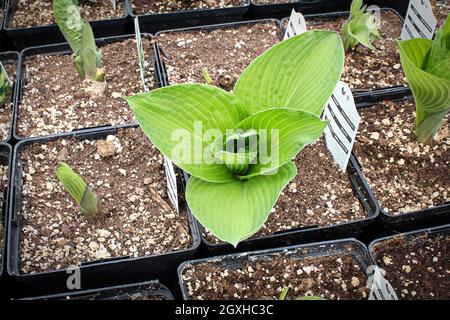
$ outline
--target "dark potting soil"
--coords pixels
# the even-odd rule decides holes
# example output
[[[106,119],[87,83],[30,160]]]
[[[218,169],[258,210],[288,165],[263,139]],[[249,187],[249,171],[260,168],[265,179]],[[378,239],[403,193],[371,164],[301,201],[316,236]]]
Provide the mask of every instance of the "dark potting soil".
[[[354,50],[350,50],[346,55],[344,72],[342,78],[353,89],[377,89],[386,87],[401,86],[406,84],[406,80],[401,69],[400,59],[398,47],[396,41],[400,36],[403,24],[397,15],[390,11],[381,11],[381,22],[380,37],[372,43],[376,49],[372,51],[362,45],[358,45]],[[308,30],[318,29],[322,29],[339,32],[342,26],[346,22],[347,18],[306,18]]]
[[[5,202],[4,195],[5,191],[7,187],[8,178],[7,173],[8,175],[8,167],[4,165],[0,165],[0,268],[2,264],[2,256],[3,242],[5,233],[4,222],[4,217],[1,216],[1,212],[3,212],[4,200]]]
[[[140,76],[136,43],[134,39],[127,39],[102,46],[103,63],[106,73],[106,89],[102,96],[97,96],[86,91],[89,86],[85,81],[81,81],[73,63],[71,55],[38,55],[25,58],[25,75],[26,83],[24,87],[17,120],[17,130],[19,135],[26,136],[39,136],[71,131],[77,129],[107,125],[114,125],[134,122],[132,112],[128,105],[122,97],[141,92],[142,86]],[[155,87],[153,64],[153,55],[152,42],[150,38],[144,37],[143,42],[147,64],[147,84],[150,89]]]
[[[399,214],[440,205],[450,200],[450,154],[449,150],[450,142],[450,127],[448,117],[442,128],[435,137],[432,145],[424,145],[415,141],[411,133],[415,120],[415,105],[412,99],[400,102],[384,101],[371,107],[360,110],[361,121],[354,149],[362,168],[364,174],[384,210],[392,214]]]
[[[303,227],[336,225],[342,223],[364,219],[367,215],[353,191],[349,177],[346,173],[342,173],[329,152],[323,138],[314,144],[309,146],[302,150],[295,160],[298,170],[297,176],[293,179],[281,193],[280,197],[265,223],[259,232],[253,236],[254,238],[271,235],[277,232]],[[206,238],[212,242],[218,243],[221,242],[207,231]]]
[[[366,287],[367,278],[361,265],[351,256],[342,254],[308,257],[300,259],[296,259],[285,254],[280,254],[269,259],[254,257],[243,263],[243,267],[238,269],[225,267],[213,261],[196,265],[187,265],[182,272],[182,278],[186,285],[189,298],[195,300],[235,300],[240,299],[277,300],[284,287],[291,287],[286,298],[292,301],[299,297],[307,296],[319,296],[333,300],[356,299],[367,299],[369,291]]]
[[[431,238],[424,235],[410,239],[401,235],[394,238],[377,243],[374,248],[375,259],[378,265],[386,271],[385,277],[391,284],[395,290],[399,299],[413,299],[417,300],[432,299],[446,300],[450,299],[450,236],[449,234]]]
[[[21,272],[26,273],[66,268],[84,262],[126,256],[136,257],[174,251],[189,248],[192,243],[186,213],[182,210],[179,215],[173,210],[166,193],[167,188],[162,156],[140,129],[120,129],[117,134],[108,136],[105,140],[88,140],[66,139],[28,146],[20,155],[23,165],[23,194],[20,267]],[[64,189],[56,176],[55,171],[60,161],[66,161],[102,199],[103,213],[93,218],[83,216],[80,212],[79,207]]]
[[[168,0],[160,1],[138,0],[130,0],[132,4],[133,12],[136,15],[140,15],[158,13],[166,13],[189,10],[202,9],[211,9],[232,7],[245,5],[245,0]]]
[[[13,86],[11,83],[10,87],[5,104],[0,108],[0,142],[4,142],[8,137],[10,128],[11,120],[13,105]],[[3,62],[3,66],[12,84],[16,80],[16,75],[17,63],[15,62],[11,62]]]
[[[433,12],[438,21],[437,27],[436,31],[437,30],[442,26],[450,12],[450,1],[446,0],[431,0],[432,5],[433,9]]]
[[[11,28],[28,28],[30,27],[48,25],[54,23],[52,0],[18,0],[17,9],[13,11],[13,16],[11,24]],[[79,0],[78,6],[81,16],[85,19],[89,21],[101,20],[121,17],[125,15],[124,0],[116,0],[116,12],[114,12],[113,7],[110,0],[91,1],[83,0]]]
[[[242,26],[184,32],[170,32],[159,35],[157,39],[163,50],[163,60],[165,61],[170,84],[193,82],[205,83],[205,79],[201,70],[206,69],[213,80],[213,84],[227,90],[231,90],[242,72],[253,60],[280,41],[281,33],[279,24],[275,22],[263,22],[242,25]]]

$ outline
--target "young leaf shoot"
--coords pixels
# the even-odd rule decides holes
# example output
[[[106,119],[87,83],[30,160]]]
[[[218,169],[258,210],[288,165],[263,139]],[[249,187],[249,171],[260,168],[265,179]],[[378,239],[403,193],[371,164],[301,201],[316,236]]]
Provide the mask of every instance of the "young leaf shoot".
[[[57,169],[56,174],[58,178],[64,187],[80,207],[82,214],[89,216],[94,216],[101,212],[101,201],[97,195],[85,182],[82,177],[77,174],[67,163],[61,162]]]
[[[399,42],[401,62],[403,68],[414,96],[416,107],[416,118],[414,132],[417,141],[425,144],[430,143],[438,130],[442,127],[444,120],[450,109],[450,20],[448,16],[443,26],[437,33],[434,40],[417,38]]]
[[[380,36],[377,26],[375,16],[370,13],[365,12],[367,6],[363,5],[363,0],[353,0],[351,5],[349,18],[346,23],[344,23],[341,29],[344,45],[346,51],[353,49],[359,44],[361,44],[372,50],[375,49],[371,42]]]
[[[303,296],[296,298],[296,300],[326,300],[325,298],[318,296]],[[286,297],[289,291],[289,287],[285,287],[280,294],[278,300],[286,300]]]
[[[93,32],[91,27],[88,22],[84,21],[81,17],[77,7],[72,0],[53,0],[53,13],[57,24],[73,52],[73,61],[77,71],[81,79],[87,78],[98,82],[104,82],[105,78],[105,72],[103,68],[101,50],[97,48]]]
[[[4,105],[6,102],[8,93],[10,86],[10,81],[6,72],[1,62],[0,63],[0,107],[4,106]]]
[[[126,98],[142,129],[158,149],[178,166],[191,175],[187,185],[186,198],[192,212],[197,219],[218,238],[235,246],[241,241],[255,234],[263,225],[284,187],[297,173],[296,165],[292,160],[305,146],[317,140],[322,134],[328,122],[320,120],[324,107],[340,78],[344,63],[344,51],[342,41],[336,32],[313,30],[281,42],[267,51],[250,64],[239,78],[232,93],[207,84],[188,84],[174,85]]]

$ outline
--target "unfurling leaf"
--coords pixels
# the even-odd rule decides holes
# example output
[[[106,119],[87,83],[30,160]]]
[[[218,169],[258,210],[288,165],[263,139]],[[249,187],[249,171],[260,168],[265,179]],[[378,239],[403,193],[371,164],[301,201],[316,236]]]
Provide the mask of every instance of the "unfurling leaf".
[[[291,160],[307,145],[319,139],[327,123],[320,120],[320,116],[342,73],[344,61],[344,51],[342,42],[338,34],[326,31],[313,30],[281,42],[256,59],[241,75],[232,93],[207,84],[194,84],[174,85],[126,98],[140,126],[156,147],[179,167],[191,174],[186,191],[186,198],[193,215],[218,238],[235,246],[241,241],[255,234],[263,225],[283,189],[296,174],[297,168]]]
[[[446,22],[437,34],[434,40],[424,39],[412,39],[399,42],[401,62],[405,73],[414,96],[416,107],[416,117],[414,133],[418,141],[422,143],[430,143],[435,134],[441,127],[445,118],[449,111],[450,107],[450,20],[448,16]]]
[[[343,25],[341,30],[343,37],[345,49],[347,51],[354,48],[359,44],[361,44],[372,50],[376,49],[372,46],[372,41],[380,36],[377,25],[375,16],[365,11],[367,6],[363,6],[363,0],[353,0],[351,6],[349,19]]]
[[[58,178],[64,187],[80,207],[81,213],[89,216],[93,216],[101,212],[101,201],[97,195],[85,182],[82,177],[77,174],[67,163],[61,162],[56,172]]]
[[[318,296],[303,296],[296,298],[296,300],[326,300],[325,298]],[[278,300],[286,300],[286,297],[290,289],[288,288],[290,287],[285,287],[280,294]]]

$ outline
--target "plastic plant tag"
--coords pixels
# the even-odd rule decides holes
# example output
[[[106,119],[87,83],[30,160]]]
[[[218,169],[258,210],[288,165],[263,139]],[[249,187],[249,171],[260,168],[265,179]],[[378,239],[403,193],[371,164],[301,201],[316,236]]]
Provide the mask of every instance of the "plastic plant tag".
[[[283,40],[285,40],[297,35],[298,35],[307,31],[307,29],[306,22],[304,17],[301,13],[297,12],[293,9],[291,13],[286,31]]]
[[[170,160],[165,157],[164,158],[164,165],[166,177],[169,198],[172,204],[175,208],[177,212],[179,214],[178,198],[177,185],[177,181],[175,173],[173,164]]]
[[[6,71],[3,66],[1,62],[0,63],[0,107],[4,106],[8,91],[10,86],[11,86],[11,82],[8,76]]]
[[[144,91],[147,93],[148,89],[145,82],[145,55],[143,47],[142,40],[139,23],[138,17],[136,17],[134,21],[134,23],[136,38],[137,47],[139,63],[141,81],[143,86]]]
[[[401,35],[401,40],[408,40],[414,38],[419,38],[432,39],[437,25],[437,20],[433,13],[431,4],[429,0],[411,0],[409,4],[408,10],[406,16]]]
[[[113,11],[116,12],[117,7],[116,0],[110,0],[113,8]]]
[[[332,95],[326,105],[322,118],[324,120],[330,121],[325,130],[325,138],[327,147],[333,157],[333,158],[343,172],[345,172],[351,153],[356,136],[360,120],[350,88],[344,82],[340,81],[336,87]]]
[[[368,280],[367,285],[370,289],[369,300],[399,300],[392,286],[384,277],[381,269],[374,265],[373,265],[368,268],[367,273],[371,274]]]

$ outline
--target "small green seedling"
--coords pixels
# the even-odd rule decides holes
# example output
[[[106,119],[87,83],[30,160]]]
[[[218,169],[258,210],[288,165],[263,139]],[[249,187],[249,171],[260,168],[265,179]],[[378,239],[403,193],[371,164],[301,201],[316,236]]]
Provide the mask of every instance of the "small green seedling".
[[[213,84],[213,80],[209,73],[207,68],[205,67],[203,67],[202,70],[202,74],[207,84]]]
[[[446,21],[433,40],[417,38],[399,42],[401,63],[414,96],[416,107],[416,118],[414,132],[415,137],[418,142],[427,144],[431,142],[437,131],[441,128],[450,109],[450,19],[448,15]]]
[[[81,213],[87,216],[95,216],[101,212],[101,201],[97,195],[86,183],[81,176],[76,173],[67,163],[61,162],[57,169],[56,174],[58,178],[64,187],[67,191],[77,203],[79,206],[80,204]]]
[[[363,0],[353,0],[351,5],[349,18],[346,23],[344,23],[341,30],[345,49],[347,51],[355,48],[359,44],[361,44],[372,50],[375,49],[371,42],[380,36],[375,16],[370,13],[365,12],[367,6],[363,6]]]
[[[1,62],[0,63],[0,107],[2,107],[6,102],[7,97],[9,89],[10,89],[10,81],[6,72]]]
[[[304,296],[296,298],[296,300],[326,300],[325,298],[317,296]],[[280,294],[278,300],[286,300],[286,297],[289,291],[289,287],[285,287]]]
[[[105,72],[103,68],[101,50],[97,48],[93,32],[91,27],[88,22],[84,21],[81,17],[77,7],[72,0],[53,0],[53,13],[57,24],[71,48],[73,52],[73,61],[77,71],[81,79],[87,78],[99,82],[105,82]]]

